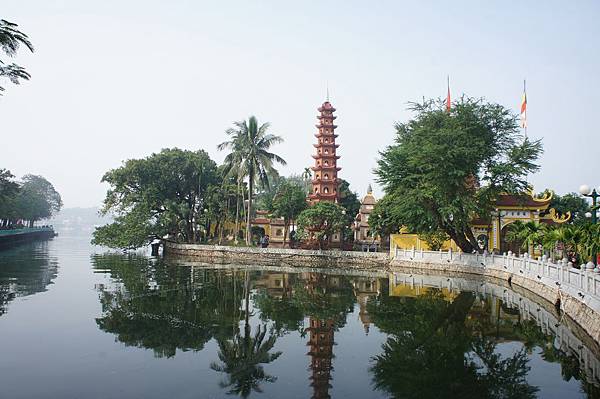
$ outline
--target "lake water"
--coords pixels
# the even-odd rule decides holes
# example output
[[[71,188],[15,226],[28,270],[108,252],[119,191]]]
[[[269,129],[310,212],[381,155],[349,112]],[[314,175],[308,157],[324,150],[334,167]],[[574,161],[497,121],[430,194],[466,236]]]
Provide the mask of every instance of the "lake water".
[[[0,252],[0,398],[213,398],[232,397],[299,398],[563,398],[598,397],[599,391],[591,366],[598,359],[586,339],[565,328],[569,325],[561,316],[516,292],[484,285],[454,282],[443,288],[419,286],[412,276],[377,275],[250,268],[216,268],[173,264],[141,255],[124,255],[92,247],[86,235],[60,236],[52,241],[24,245]]]

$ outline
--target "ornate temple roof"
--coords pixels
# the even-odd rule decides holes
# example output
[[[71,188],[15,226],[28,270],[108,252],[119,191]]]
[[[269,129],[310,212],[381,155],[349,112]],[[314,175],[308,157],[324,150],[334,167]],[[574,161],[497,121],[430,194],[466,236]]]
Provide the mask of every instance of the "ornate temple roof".
[[[552,199],[552,194],[545,195],[541,198],[536,197],[533,193],[528,193],[521,195],[514,195],[504,194],[499,196],[496,201],[496,205],[498,208],[509,207],[527,208],[540,209],[547,209]]]

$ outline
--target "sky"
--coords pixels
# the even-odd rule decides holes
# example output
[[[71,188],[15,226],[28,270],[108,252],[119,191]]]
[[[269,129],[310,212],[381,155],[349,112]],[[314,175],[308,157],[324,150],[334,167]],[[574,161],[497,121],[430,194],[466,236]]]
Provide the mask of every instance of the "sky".
[[[332,104],[337,108],[340,177],[346,179],[361,197],[372,182],[377,196],[383,194],[373,175],[379,152],[394,141],[394,124],[412,118],[407,103],[433,97],[445,97],[448,74],[453,98],[465,94],[501,104],[518,113],[524,79],[527,79],[529,137],[543,140],[545,152],[540,160],[541,170],[529,178],[537,192],[549,187],[560,194],[577,190],[580,184],[600,185],[597,168],[599,130],[594,121],[600,106],[600,53],[597,42],[600,35],[600,1],[510,1],[494,2],[472,1],[267,1],[49,0],[1,0],[0,17],[18,24],[36,46],[33,55],[22,49],[15,61],[28,69],[33,79],[16,86],[4,82],[7,89],[0,99],[0,168],[7,168],[19,177],[28,173],[44,175],[61,194],[66,207],[100,206],[108,187],[100,182],[103,174],[128,159],[145,157],[164,148],[205,149],[217,163],[225,157],[216,148],[233,122],[254,115],[262,122],[271,122],[271,131],[286,140],[272,149],[288,161],[281,174],[298,174],[313,162],[317,109],[325,99],[328,85]]]

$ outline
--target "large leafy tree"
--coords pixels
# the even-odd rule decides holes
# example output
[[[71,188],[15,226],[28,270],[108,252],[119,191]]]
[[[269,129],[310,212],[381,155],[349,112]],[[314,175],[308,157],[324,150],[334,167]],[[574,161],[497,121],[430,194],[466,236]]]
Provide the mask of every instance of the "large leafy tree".
[[[62,200],[60,195],[49,181],[42,176],[32,175],[25,175],[20,182],[15,181],[13,176],[8,170],[0,169],[0,219],[3,227],[13,224],[19,220],[28,221],[30,226],[33,226],[34,222],[39,220],[48,218],[60,210],[62,206]]]
[[[26,34],[18,30],[18,25],[0,18],[0,47],[6,56],[11,58],[15,56],[22,44],[32,52],[34,51],[34,47]],[[5,60],[0,59],[0,77],[8,79],[15,84],[19,84],[19,80],[29,80],[30,74],[22,67],[14,63],[9,63]],[[0,85],[0,91],[5,91],[4,87]]]
[[[346,217],[344,208],[337,204],[328,202],[319,202],[301,212],[297,219],[297,223],[300,236],[317,241],[320,249],[322,249],[325,243],[331,241],[333,234],[341,232],[345,225],[346,221]]]
[[[284,237],[283,246],[285,247],[287,235],[291,221],[295,220],[303,210],[307,207],[306,194],[303,187],[286,182],[280,186],[278,191],[273,200],[273,212],[274,216],[284,218]]]
[[[48,218],[60,210],[63,204],[61,197],[52,184],[42,176],[32,175],[25,175],[22,180],[22,184],[16,199],[16,213],[21,219],[28,220],[31,228],[35,221]]]
[[[257,178],[262,187],[269,187],[269,176],[277,173],[273,164],[278,163],[282,165],[286,164],[285,160],[276,154],[268,151],[272,146],[283,141],[282,137],[266,133],[270,127],[269,123],[260,124],[255,116],[251,116],[248,120],[234,122],[234,128],[227,129],[226,133],[230,136],[230,140],[224,142],[217,146],[219,150],[229,149],[230,151],[225,160],[230,167],[231,171],[237,175],[239,181],[245,177],[248,177],[248,203],[246,215],[246,244],[250,245],[252,236],[250,227],[252,211],[253,197]]]
[[[168,234],[172,237],[187,242],[196,242],[200,235],[204,212],[207,207],[210,186],[219,184],[216,165],[204,151],[190,151],[173,148],[165,149],[146,158],[129,160],[122,166],[106,173],[101,180],[111,185],[104,201],[102,213],[115,213],[115,222],[95,230],[93,243],[118,248],[136,248],[142,246],[151,238]]]
[[[451,111],[447,112],[442,101],[425,101],[421,104],[413,104],[411,108],[416,114],[411,121],[396,124],[395,143],[383,150],[376,171],[379,181],[384,187],[387,207],[384,219],[394,227],[405,226],[417,233],[440,230],[449,235],[464,252],[471,252],[479,246],[468,224],[474,216],[489,217],[493,209],[494,201],[500,193],[520,194],[528,190],[527,175],[540,167],[535,162],[542,151],[541,141],[529,141],[519,133],[516,116],[503,106],[467,97],[463,97],[453,104]]]

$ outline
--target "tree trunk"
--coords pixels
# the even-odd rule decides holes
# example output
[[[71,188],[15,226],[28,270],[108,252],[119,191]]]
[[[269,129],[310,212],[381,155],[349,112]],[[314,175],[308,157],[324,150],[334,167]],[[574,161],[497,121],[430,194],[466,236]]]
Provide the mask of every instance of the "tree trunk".
[[[287,234],[289,227],[289,220],[285,219],[287,220],[284,220],[284,229],[283,244],[282,248],[285,248],[286,242]]]
[[[479,249],[479,244],[472,231],[471,228],[467,227],[467,230],[465,231],[465,235],[475,250],[476,249],[479,253],[480,247]]]
[[[248,208],[247,206],[248,211],[246,217],[247,215],[246,232],[246,244],[249,245],[251,244],[251,218],[252,202],[253,192],[254,178],[252,174],[253,173],[249,173],[249,185]]]
[[[236,244],[238,241],[239,224],[240,198],[240,183],[239,178],[237,182],[236,201],[236,212],[235,223],[234,240]]]
[[[451,228],[444,228],[445,231],[461,250],[465,253],[472,253],[474,249],[473,245],[467,239],[464,234],[457,232]]]

